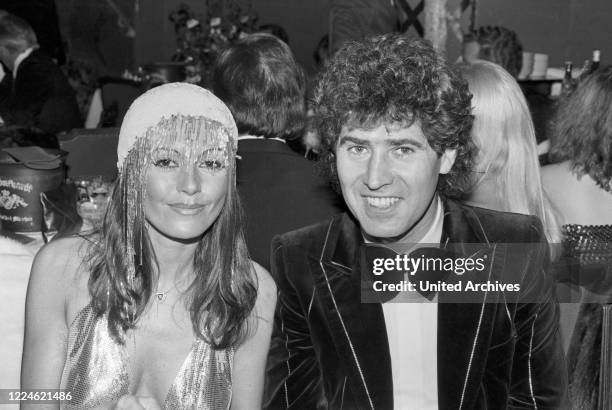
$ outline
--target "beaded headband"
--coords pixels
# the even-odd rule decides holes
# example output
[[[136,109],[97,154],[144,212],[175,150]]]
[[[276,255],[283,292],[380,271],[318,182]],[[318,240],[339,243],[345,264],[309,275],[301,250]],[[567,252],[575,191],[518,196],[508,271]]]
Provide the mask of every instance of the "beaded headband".
[[[209,91],[196,85],[185,83],[171,83],[156,87],[148,91],[134,101],[125,115],[120,131],[117,152],[118,159],[117,166],[121,174],[124,162],[130,151],[140,143],[154,140],[175,141],[182,136],[185,144],[191,146],[201,140],[208,146],[227,145],[233,157],[237,148],[237,128],[230,111],[225,104]]]

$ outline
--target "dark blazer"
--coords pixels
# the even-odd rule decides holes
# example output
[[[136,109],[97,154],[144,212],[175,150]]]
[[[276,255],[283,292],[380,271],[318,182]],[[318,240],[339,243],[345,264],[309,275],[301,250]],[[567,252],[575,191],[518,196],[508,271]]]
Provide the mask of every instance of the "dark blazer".
[[[34,50],[29,56],[22,61],[17,70],[17,75],[14,80],[11,73],[7,72],[5,86],[10,83],[10,94],[2,99],[0,106],[0,115],[7,125],[16,125],[29,128],[34,127],[46,132],[54,134],[76,128],[82,127],[82,120],[74,92],[60,68],[48,55],[39,50]]]
[[[309,161],[297,154],[281,141],[268,139],[247,139],[238,141],[237,186],[247,218],[246,231],[246,239],[251,258],[269,270],[270,243],[273,236],[312,224],[329,218],[333,215],[342,211],[342,198],[333,191],[324,179],[317,174],[313,162]]]
[[[565,409],[567,378],[558,328],[558,310],[547,271],[548,253],[540,221],[533,217],[474,208],[446,200],[442,243],[482,243],[489,256],[484,272],[489,278],[513,271],[521,284],[521,293],[507,299],[498,293],[486,293],[475,303],[439,303],[438,308],[438,401],[440,409]],[[381,305],[360,303],[361,280],[359,251],[362,235],[356,222],[346,213],[327,222],[282,235],[273,239],[272,272],[280,289],[266,383],[265,402],[267,408],[314,409],[393,409],[393,384],[386,328]],[[501,242],[541,243],[532,254],[520,255]],[[439,301],[444,302],[444,295],[439,293]]]

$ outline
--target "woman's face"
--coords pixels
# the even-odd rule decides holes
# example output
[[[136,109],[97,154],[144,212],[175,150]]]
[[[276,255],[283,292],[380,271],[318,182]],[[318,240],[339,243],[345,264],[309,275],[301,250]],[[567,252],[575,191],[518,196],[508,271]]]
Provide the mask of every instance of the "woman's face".
[[[186,152],[191,148],[183,149],[162,144],[151,151],[146,180],[144,210],[147,221],[159,234],[174,240],[189,241],[198,239],[209,229],[219,215],[224,205],[228,189],[229,172],[226,147],[216,146],[201,147],[198,151]]]

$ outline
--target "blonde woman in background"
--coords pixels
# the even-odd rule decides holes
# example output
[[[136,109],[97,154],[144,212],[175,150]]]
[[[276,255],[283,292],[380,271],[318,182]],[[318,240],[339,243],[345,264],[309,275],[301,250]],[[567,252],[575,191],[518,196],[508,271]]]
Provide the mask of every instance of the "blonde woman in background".
[[[498,64],[480,60],[461,67],[462,76],[467,80],[470,90],[473,95],[472,104],[475,118],[471,135],[479,150],[477,157],[472,185],[466,202],[474,206],[515,213],[535,215],[542,221],[549,244],[557,244],[560,240],[560,230],[554,214],[542,188],[534,128],[527,102],[516,80]],[[556,246],[551,246],[551,255],[556,255]]]

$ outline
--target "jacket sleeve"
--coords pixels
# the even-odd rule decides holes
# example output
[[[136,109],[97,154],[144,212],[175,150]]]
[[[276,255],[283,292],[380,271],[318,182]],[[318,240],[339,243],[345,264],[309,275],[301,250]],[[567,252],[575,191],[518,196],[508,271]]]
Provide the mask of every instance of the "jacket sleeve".
[[[559,309],[554,292],[554,283],[548,271],[549,263],[549,250],[540,221],[533,217],[531,228],[532,235],[528,245],[530,253],[521,283],[521,291],[514,320],[517,340],[515,346],[508,405],[508,409],[567,409],[567,371],[559,331]]]
[[[309,409],[326,407],[326,401],[319,364],[312,341],[307,320],[305,300],[312,294],[312,286],[309,292],[300,292],[299,286],[307,286],[311,282],[303,271],[308,265],[299,251],[295,253],[293,260],[288,256],[289,250],[281,244],[276,236],[272,242],[271,270],[278,286],[278,300],[275,315],[275,323],[268,361],[264,397],[264,409]],[[297,287],[293,278],[300,279]]]

